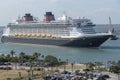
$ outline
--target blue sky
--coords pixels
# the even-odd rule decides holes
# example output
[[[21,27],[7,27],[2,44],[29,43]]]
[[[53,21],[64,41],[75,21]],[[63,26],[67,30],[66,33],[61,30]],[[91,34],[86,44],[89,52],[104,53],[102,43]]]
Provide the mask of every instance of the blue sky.
[[[113,25],[114,24],[120,24],[120,0],[0,0],[0,23],[1,25],[5,25],[18,17],[18,15],[24,15],[24,13],[32,13],[33,16],[38,17],[42,20],[45,12],[48,11],[52,11],[56,18],[62,15],[64,11],[66,12],[68,16],[70,16],[74,18],[77,18],[78,16],[83,17],[90,18],[94,23],[99,24],[105,24],[109,23],[108,18],[110,15],[111,17]]]

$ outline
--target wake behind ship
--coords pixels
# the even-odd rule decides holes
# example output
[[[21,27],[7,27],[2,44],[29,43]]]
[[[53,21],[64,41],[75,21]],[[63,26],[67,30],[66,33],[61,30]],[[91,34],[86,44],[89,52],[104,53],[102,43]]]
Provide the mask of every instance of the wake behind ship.
[[[18,18],[14,23],[10,23],[7,25],[5,30],[2,36],[1,41],[1,42],[6,43],[10,43],[8,42],[15,43],[25,43],[32,44],[49,45],[63,46],[78,47],[98,47],[108,39],[114,35],[111,32],[107,33],[96,33],[93,27],[95,26],[91,21],[90,19],[82,18],[73,19],[65,14],[61,17],[56,20],[54,16],[55,15],[51,13],[53,12],[45,12],[47,13],[43,16],[45,17],[43,21],[39,21],[38,18],[33,17],[30,13],[24,14],[26,15],[22,17],[18,17]]]

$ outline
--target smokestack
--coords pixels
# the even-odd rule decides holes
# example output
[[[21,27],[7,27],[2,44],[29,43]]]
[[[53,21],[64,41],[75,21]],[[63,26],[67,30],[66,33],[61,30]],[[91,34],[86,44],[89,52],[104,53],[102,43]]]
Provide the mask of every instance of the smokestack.
[[[25,21],[33,21],[33,17],[30,13],[26,13],[24,17]]]
[[[46,12],[45,17],[45,21],[48,22],[56,20],[55,19],[54,14],[51,13],[53,12]]]

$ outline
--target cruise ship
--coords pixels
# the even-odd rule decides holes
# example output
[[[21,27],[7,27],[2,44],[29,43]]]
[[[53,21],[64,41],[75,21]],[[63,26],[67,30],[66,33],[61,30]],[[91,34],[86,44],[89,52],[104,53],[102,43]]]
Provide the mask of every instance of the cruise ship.
[[[77,47],[98,47],[111,37],[114,35],[110,32],[106,33],[97,33],[94,29],[95,24],[93,24],[91,20],[83,17],[83,18],[78,17],[78,18],[75,19],[67,16],[65,13],[60,17],[57,19],[56,20],[54,14],[51,13],[53,12],[46,12],[43,20],[39,20],[38,18],[34,17],[29,13],[26,13],[25,16],[20,17],[19,15],[18,19],[15,22],[9,23],[6,27],[3,33],[1,40],[2,43],[24,43],[31,44],[48,45],[62,46]]]

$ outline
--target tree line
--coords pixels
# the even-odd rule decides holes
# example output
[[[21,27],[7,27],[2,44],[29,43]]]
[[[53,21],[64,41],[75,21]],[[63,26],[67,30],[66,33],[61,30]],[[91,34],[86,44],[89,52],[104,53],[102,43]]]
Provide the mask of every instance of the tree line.
[[[12,63],[20,63],[22,65],[24,63],[29,62],[27,63],[31,64],[31,66],[35,64],[33,63],[38,63],[39,67],[40,65],[43,66],[58,66],[66,63],[66,61],[60,61],[62,60],[57,58],[57,57],[50,55],[45,56],[40,53],[36,52],[35,51],[32,55],[28,54],[24,53],[26,52],[20,52],[17,56],[14,50],[12,50],[9,52],[9,54],[4,55],[6,54],[1,54],[0,57],[0,63],[1,65],[5,63],[9,63],[7,64]]]
[[[24,53],[26,52],[20,52],[17,56],[14,50],[12,50],[9,52],[9,54],[4,55],[6,54],[1,54],[0,57],[0,65],[4,64],[5,63],[9,63],[7,64],[12,63],[16,63],[14,64],[18,63],[22,65],[24,63],[28,62],[30,67],[30,70],[32,70],[32,68],[37,62],[37,66],[48,67],[52,67],[50,68],[62,65],[65,65],[69,62],[65,61],[61,61],[63,60],[57,58],[57,57],[50,55],[45,56],[40,53],[36,52],[35,51],[32,55],[28,54]],[[110,66],[109,71],[114,73],[118,74],[118,78],[119,78],[120,72],[120,59],[119,61],[115,63],[116,64]],[[93,67],[97,66],[99,70],[99,66],[100,66],[103,64],[99,62],[92,63],[91,61],[90,63],[86,63],[86,65],[87,69],[91,70],[95,69]],[[70,64],[73,66],[74,66],[74,64]]]

